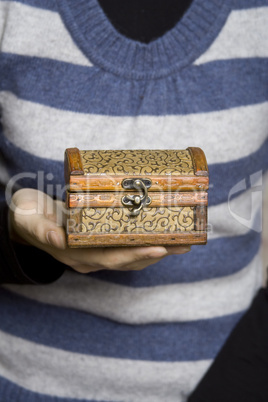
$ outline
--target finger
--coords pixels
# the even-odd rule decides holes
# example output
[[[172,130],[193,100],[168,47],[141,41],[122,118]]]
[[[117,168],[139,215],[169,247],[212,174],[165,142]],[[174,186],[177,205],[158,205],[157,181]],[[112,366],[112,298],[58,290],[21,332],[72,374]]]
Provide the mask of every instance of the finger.
[[[148,267],[149,266],[161,261],[162,258],[154,258],[143,260],[140,261],[135,263],[131,263],[126,266],[121,268],[120,270],[123,271],[133,270],[138,271],[142,270]]]
[[[142,261],[137,262],[139,263],[131,263],[119,269],[117,268],[111,269],[109,270],[130,271],[138,271],[142,270],[150,265],[154,264],[160,261],[162,259],[160,258],[156,259],[149,259]],[[106,269],[108,268],[101,267],[97,267],[93,265],[89,264],[86,265],[74,263],[70,265],[73,269],[79,272],[84,274],[88,273],[95,272]]]
[[[131,264],[144,260],[154,259],[157,258],[161,258],[167,255],[167,250],[163,247],[123,247],[119,248],[118,247],[114,248],[102,248],[86,249],[82,251],[75,249],[72,253],[72,257],[74,260],[77,255],[77,261],[80,261],[83,265],[87,265],[89,263],[93,266],[102,269],[120,269]]]

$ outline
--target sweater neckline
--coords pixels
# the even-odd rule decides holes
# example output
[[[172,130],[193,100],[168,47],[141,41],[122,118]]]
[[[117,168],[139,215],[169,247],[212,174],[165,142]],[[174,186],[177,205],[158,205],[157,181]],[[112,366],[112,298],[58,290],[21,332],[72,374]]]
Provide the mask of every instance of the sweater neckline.
[[[146,44],[129,38],[117,31],[104,12],[97,0],[61,0],[57,3],[64,22],[76,43],[93,64],[117,75],[132,79],[157,79],[177,72],[195,60],[209,47],[220,31],[230,11],[230,0],[194,0],[183,16],[175,26],[160,37]]]

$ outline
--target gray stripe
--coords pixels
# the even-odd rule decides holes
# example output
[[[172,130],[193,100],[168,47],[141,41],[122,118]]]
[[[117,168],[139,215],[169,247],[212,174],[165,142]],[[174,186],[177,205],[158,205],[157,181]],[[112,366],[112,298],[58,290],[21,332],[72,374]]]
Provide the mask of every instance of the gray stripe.
[[[207,51],[193,63],[197,65],[215,60],[239,58],[258,57],[268,57],[268,35],[267,37],[268,18],[268,7],[261,7],[253,9],[232,11],[225,25],[217,38]],[[267,39],[265,42],[264,38]]]
[[[199,381],[211,363],[209,360],[192,362],[165,363],[97,357],[68,352],[40,345],[12,336],[0,331],[0,375],[29,390],[43,394],[69,398],[76,398],[123,401],[128,402],[161,402],[166,401],[173,402],[183,402]]]
[[[6,92],[0,94],[5,134],[12,143],[36,156],[49,158],[62,161],[64,148],[76,146],[81,149],[88,149],[90,143],[91,149],[140,149],[171,149],[178,148],[183,149],[189,146],[200,146],[205,152],[209,163],[220,163],[245,157],[258,149],[267,137],[268,127],[268,102],[260,104],[201,114],[180,115],[123,117],[93,115],[60,110],[18,99],[12,94]],[[252,133],[254,133],[254,141],[252,141]],[[79,133],[75,139],[74,133]]]
[[[93,66],[76,45],[63,23],[58,13],[33,7],[17,2],[0,2],[0,38],[2,29],[4,29],[1,45],[1,50],[5,52],[29,56],[44,57],[86,66]]]
[[[235,274],[220,278],[191,283],[165,285],[143,288],[133,288],[94,279],[89,276],[78,275],[74,272],[67,272],[56,282],[48,286],[31,287],[33,286],[5,285],[4,287],[16,293],[41,302],[76,309],[111,319],[120,322],[130,324],[140,324],[187,321],[211,318],[235,313],[245,309],[249,306],[257,290],[262,284],[262,263],[260,252],[247,267]]]

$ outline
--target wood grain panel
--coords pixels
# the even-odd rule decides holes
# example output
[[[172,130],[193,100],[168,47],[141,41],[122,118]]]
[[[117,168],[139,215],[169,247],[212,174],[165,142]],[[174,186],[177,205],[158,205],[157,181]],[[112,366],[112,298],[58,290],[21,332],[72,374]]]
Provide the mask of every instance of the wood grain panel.
[[[207,161],[204,153],[202,149],[198,147],[190,147],[186,149],[190,152],[192,158],[195,174],[195,175],[200,176],[208,176],[208,170]]]
[[[207,236],[206,232],[185,232],[182,234],[142,234],[136,235],[131,234],[93,235],[89,236],[88,234],[70,234],[68,237],[68,245],[72,248],[78,248],[83,247],[87,248],[94,247],[107,247],[140,246],[153,246],[162,245],[166,246],[183,245],[204,245],[207,241]]]

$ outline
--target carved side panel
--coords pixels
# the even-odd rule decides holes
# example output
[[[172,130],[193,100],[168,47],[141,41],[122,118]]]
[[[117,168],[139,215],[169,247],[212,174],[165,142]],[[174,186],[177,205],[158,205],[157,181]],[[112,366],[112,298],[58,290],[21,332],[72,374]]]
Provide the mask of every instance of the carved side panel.
[[[207,229],[207,206],[203,205],[197,205],[195,209],[195,230],[198,231],[206,231]]]
[[[68,234],[72,233],[76,233],[80,231],[81,229],[82,213],[82,209],[80,208],[72,208],[74,209],[69,209],[69,213],[66,222],[66,233]]]

